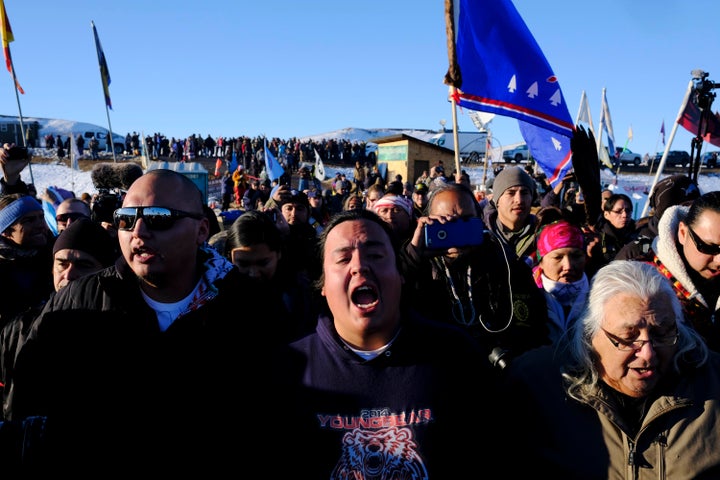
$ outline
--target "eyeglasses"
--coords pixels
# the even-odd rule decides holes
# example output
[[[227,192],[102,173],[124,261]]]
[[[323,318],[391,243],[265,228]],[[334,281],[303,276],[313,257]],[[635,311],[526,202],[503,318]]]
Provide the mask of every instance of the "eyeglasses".
[[[69,220],[75,221],[81,218],[89,218],[88,216],[82,213],[78,212],[70,212],[68,213],[60,214],[56,215],[56,221],[60,223],[65,223]]]
[[[611,210],[612,213],[619,215],[621,215],[623,212],[629,215],[632,214],[633,209],[631,208],[623,208],[625,209]]]
[[[601,329],[614,347],[623,352],[635,351],[639,351],[646,343],[650,343],[655,348],[663,348],[673,346],[677,343],[679,335],[676,330],[675,334],[651,338],[648,340],[642,340],[626,341],[614,336],[601,327]]]
[[[114,215],[114,224],[118,230],[130,231],[134,230],[138,218],[142,218],[145,224],[149,229],[159,231],[167,230],[173,227],[177,220],[184,218],[202,219],[205,215],[162,207],[149,206],[147,207],[125,207],[115,210]]]
[[[687,230],[697,250],[701,253],[706,255],[715,256],[720,254],[720,245],[708,244],[701,240],[690,227],[688,224]]]

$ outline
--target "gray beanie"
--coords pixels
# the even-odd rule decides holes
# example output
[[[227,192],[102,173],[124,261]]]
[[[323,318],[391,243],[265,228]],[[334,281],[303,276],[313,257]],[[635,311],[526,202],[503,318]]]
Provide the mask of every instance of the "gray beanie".
[[[523,169],[519,167],[508,167],[499,172],[493,181],[492,186],[493,198],[497,200],[501,197],[504,192],[509,188],[516,186],[524,186],[530,189],[534,196],[536,189],[536,183],[528,173]]]

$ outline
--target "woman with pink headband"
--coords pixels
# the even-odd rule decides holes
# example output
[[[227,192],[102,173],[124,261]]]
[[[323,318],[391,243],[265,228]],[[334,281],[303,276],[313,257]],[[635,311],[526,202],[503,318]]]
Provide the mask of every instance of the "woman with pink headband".
[[[585,273],[585,267],[587,260],[583,233],[579,227],[565,220],[559,220],[542,226],[537,237],[537,264],[533,270],[534,277],[538,286],[544,290],[548,312],[549,339],[555,344],[580,315],[589,289],[588,279]]]

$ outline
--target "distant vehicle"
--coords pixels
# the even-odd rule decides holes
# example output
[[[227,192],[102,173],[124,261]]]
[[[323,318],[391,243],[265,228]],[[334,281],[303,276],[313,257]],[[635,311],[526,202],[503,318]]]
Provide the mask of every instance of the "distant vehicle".
[[[100,151],[110,151],[107,145],[109,133],[108,129],[94,124],[67,120],[36,117],[23,117],[24,123],[28,131],[28,140],[32,140],[32,145],[37,148],[45,147],[45,137],[50,134],[54,137],[60,136],[65,139],[72,134],[75,138],[79,133],[85,138],[85,146],[89,144],[89,139],[94,135],[99,142]],[[0,115],[0,139],[6,142],[22,143],[22,136],[20,135],[19,118],[15,116]],[[122,154],[125,148],[125,138],[121,135],[113,133],[113,145],[116,153]]]
[[[702,157],[702,165],[709,168],[717,168],[719,161],[720,152],[716,151],[711,152],[706,152]]]
[[[620,147],[616,147],[616,151],[613,163],[617,166],[618,162],[622,166],[631,165],[636,166],[640,166],[642,162],[642,155]]]
[[[100,151],[110,151],[107,145],[108,131],[103,129],[98,129],[91,131],[84,131],[83,134],[85,141],[85,145],[88,145],[90,140],[93,136],[97,139],[99,143],[98,147]],[[114,141],[115,154],[122,154],[125,149],[124,137],[113,133]]]
[[[458,140],[460,147],[459,155],[461,159],[462,163],[480,163],[486,154],[487,132],[458,132]],[[435,134],[425,141],[449,149],[454,150],[454,137],[452,132],[445,132]]]
[[[672,150],[667,153],[666,165],[675,166],[685,166],[689,164],[691,160],[689,153],[686,152],[686,151]],[[655,156],[653,160],[654,164],[658,164],[662,158],[664,152],[658,152]]]
[[[511,162],[519,163],[528,161],[532,158],[527,144],[522,144],[514,148],[503,151],[503,157],[506,161]]]

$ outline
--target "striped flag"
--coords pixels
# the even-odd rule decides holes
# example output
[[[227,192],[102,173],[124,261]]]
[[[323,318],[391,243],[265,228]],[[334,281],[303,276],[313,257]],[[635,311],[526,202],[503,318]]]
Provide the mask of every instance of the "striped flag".
[[[112,109],[112,104],[109,92],[109,87],[111,80],[106,60],[100,41],[96,28],[93,21],[91,22],[97,53],[102,83],[106,106]]]
[[[25,94],[16,77],[10,51],[9,44],[14,41],[14,36],[7,15],[4,3],[4,0],[0,0],[0,27],[2,35],[2,43],[7,69],[11,74],[17,90],[22,94]]]
[[[517,118],[523,136],[539,166],[546,174],[551,185],[556,185],[572,167],[570,143],[574,126],[557,78],[534,37],[510,0],[445,0],[445,11],[449,64],[444,83],[452,87],[451,95],[457,106]]]
[[[608,105],[606,94],[606,89],[603,87],[602,94],[601,117],[600,123],[601,122],[607,136],[608,146],[610,154],[614,154],[615,150],[615,145],[614,131]],[[602,135],[602,129],[600,133]]]

